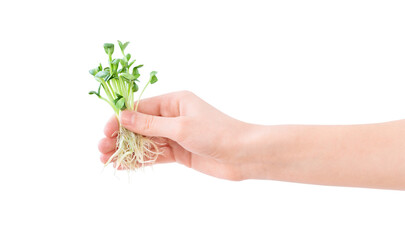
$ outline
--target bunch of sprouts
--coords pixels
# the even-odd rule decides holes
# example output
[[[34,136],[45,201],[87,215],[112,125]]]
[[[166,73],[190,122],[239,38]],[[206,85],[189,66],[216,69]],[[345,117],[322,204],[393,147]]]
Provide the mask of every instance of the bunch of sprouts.
[[[114,48],[114,44],[105,42],[104,47],[105,52],[108,56],[108,66],[103,68],[101,62],[98,67],[90,70],[90,74],[94,76],[95,79],[99,84],[98,90],[89,92],[90,95],[95,95],[106,102],[112,107],[119,122],[120,112],[126,110],[137,111],[140,99],[146,88],[149,84],[153,84],[157,82],[156,71],[150,72],[149,80],[139,95],[135,106],[134,95],[139,89],[138,85],[140,76],[139,69],[144,65],[139,65],[132,67],[136,60],[131,60],[131,54],[125,54],[125,50],[130,42],[123,43],[118,41],[119,48],[123,56],[122,58],[113,58]],[[159,150],[155,142],[150,138],[131,132],[125,128],[119,123],[119,130],[117,134],[116,151],[105,164],[106,166],[115,160],[115,168],[120,169],[135,170],[141,167],[148,163],[153,163],[157,158],[159,154]]]

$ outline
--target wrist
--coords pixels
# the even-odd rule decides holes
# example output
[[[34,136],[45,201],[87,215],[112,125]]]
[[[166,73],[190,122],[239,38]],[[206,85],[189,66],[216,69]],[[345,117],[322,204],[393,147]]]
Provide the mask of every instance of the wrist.
[[[279,180],[284,179],[288,169],[288,160],[295,153],[293,148],[296,137],[294,132],[287,126],[269,126],[250,124],[248,124],[244,129],[243,135],[240,139],[240,145],[238,153],[236,157],[241,164],[241,174],[243,179],[268,179]]]

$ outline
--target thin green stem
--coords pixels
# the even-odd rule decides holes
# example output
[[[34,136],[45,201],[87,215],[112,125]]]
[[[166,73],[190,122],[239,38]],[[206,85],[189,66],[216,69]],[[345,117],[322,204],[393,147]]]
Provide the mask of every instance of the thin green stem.
[[[123,92],[125,91],[123,91],[124,87],[123,84],[124,86],[124,82],[121,77],[122,76],[119,76],[118,87],[119,89],[118,90],[120,95],[124,96]]]
[[[132,88],[133,84],[132,81],[129,85],[128,89],[128,93],[127,104],[128,109],[133,110],[133,95]]]
[[[114,106],[116,105],[113,104],[108,100],[103,97],[101,97],[99,98],[107,102],[114,110],[116,114],[120,111]]]
[[[104,79],[100,78],[97,78],[98,81],[99,79],[99,83],[100,81],[102,85],[107,96],[110,100],[112,103],[114,99],[111,92],[110,91],[110,90]]]
[[[117,81],[115,78],[111,80],[112,82],[113,91],[116,93],[118,92],[117,87]]]
[[[112,75],[112,54],[111,53],[107,54],[109,55],[109,63],[110,71],[110,75]]]
[[[136,103],[135,111],[137,111],[140,100],[146,88],[150,83],[150,79],[147,84],[146,84],[138,98],[137,105]]]
[[[114,88],[112,87],[110,82],[113,80],[109,80],[107,83],[111,91],[114,98],[116,98],[117,97],[115,93]]]

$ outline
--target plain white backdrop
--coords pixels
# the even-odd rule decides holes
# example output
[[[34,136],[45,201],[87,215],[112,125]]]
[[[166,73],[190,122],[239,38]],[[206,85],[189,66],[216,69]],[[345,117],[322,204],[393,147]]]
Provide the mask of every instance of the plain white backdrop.
[[[108,105],[87,93],[98,85],[87,72],[106,57],[102,46],[104,42],[130,41],[129,50],[139,63],[146,64],[141,73],[158,70],[159,82],[147,89],[145,97],[181,90],[190,90],[225,113],[244,121],[261,124],[351,124],[379,122],[405,118],[405,3],[401,1],[219,1],[2,1],[0,19],[0,93],[1,107],[0,130],[1,137],[0,196],[0,239],[405,239],[405,192],[385,190],[334,187],[254,180],[235,182],[216,179],[175,164],[161,165],[133,175],[130,185],[125,174],[114,176],[111,167],[102,171],[97,144],[103,133],[103,126],[113,112]]]

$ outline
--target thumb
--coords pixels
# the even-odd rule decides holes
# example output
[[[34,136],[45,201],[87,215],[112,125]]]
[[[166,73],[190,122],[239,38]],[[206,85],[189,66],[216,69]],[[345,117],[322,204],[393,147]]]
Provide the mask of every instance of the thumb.
[[[176,141],[180,127],[179,121],[179,117],[163,117],[145,114],[137,112],[131,111],[121,111],[120,121],[123,126],[129,130],[136,133],[147,136],[156,136],[169,138]]]

